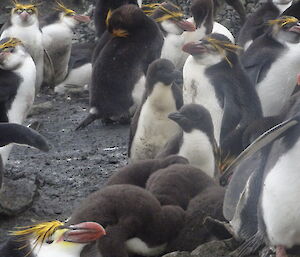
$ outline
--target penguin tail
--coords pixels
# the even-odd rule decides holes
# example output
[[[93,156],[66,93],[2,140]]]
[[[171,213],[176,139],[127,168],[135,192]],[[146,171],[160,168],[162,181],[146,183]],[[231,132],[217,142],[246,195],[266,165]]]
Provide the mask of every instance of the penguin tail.
[[[86,118],[76,127],[75,131],[81,130],[88,126],[90,124],[97,119],[97,116],[94,114],[90,114],[86,117],[88,118]]]
[[[45,152],[49,151],[49,146],[45,138],[37,132],[34,130],[28,127],[22,125],[11,123],[0,123],[0,146],[4,146],[8,144],[13,143],[30,146]]]

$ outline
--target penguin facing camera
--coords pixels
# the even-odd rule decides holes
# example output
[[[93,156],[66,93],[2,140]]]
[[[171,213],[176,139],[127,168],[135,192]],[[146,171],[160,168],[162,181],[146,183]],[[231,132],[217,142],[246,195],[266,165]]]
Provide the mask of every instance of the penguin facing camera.
[[[77,129],[82,129],[97,119],[110,120],[118,120],[123,118],[127,118],[133,115],[137,107],[141,102],[145,87],[145,74],[150,63],[159,57],[163,41],[163,37],[156,23],[150,18],[145,15],[139,8],[134,5],[124,5],[113,12],[108,22],[108,30],[114,36],[106,44],[99,54],[93,67],[91,84],[89,89],[90,97],[90,106],[89,113],[86,119],[80,123]]]
[[[149,65],[146,78],[146,87],[142,102],[142,103],[136,112],[131,123],[130,136],[128,150],[128,156],[130,157],[130,161],[134,162],[140,160],[153,159],[171,137],[178,133],[180,129],[177,124],[168,119],[168,114],[177,110],[182,106],[182,95],[181,91],[174,82],[176,79],[181,78],[181,72],[175,70],[175,67],[172,62],[166,59],[158,59]]]

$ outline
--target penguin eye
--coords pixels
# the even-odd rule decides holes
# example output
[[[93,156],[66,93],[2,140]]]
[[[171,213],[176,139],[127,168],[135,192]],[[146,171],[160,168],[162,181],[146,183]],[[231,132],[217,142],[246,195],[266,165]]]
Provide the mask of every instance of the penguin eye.
[[[18,9],[16,11],[17,14],[21,14],[23,11],[24,10]]]
[[[28,9],[27,12],[29,14],[33,14],[33,10],[32,9]]]

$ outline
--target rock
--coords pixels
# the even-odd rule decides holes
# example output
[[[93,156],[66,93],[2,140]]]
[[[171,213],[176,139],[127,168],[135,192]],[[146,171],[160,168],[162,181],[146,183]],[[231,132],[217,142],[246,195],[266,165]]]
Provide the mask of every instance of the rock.
[[[0,192],[0,215],[14,216],[22,212],[31,206],[35,197],[37,193],[37,186],[34,181],[29,180],[24,178],[25,179],[12,180],[4,179],[3,186]]]
[[[163,257],[189,257],[193,256],[188,252],[184,251],[178,251],[170,253],[164,255]]]
[[[47,101],[42,103],[36,104],[35,103],[31,109],[29,116],[28,114],[29,118],[31,116],[42,114],[47,112],[51,110],[52,110],[53,106],[53,103],[51,101]]]

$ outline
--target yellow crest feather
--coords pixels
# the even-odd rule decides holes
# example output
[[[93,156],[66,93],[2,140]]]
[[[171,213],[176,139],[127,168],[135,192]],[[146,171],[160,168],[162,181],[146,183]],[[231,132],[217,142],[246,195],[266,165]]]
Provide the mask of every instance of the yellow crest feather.
[[[56,9],[60,11],[62,11],[66,14],[75,15],[76,13],[75,11],[67,8],[62,2],[56,1],[57,7]]]
[[[36,11],[37,11],[37,6],[41,4],[30,3],[32,4],[22,4],[17,1],[18,0],[14,0],[11,2],[15,5],[14,9],[30,9]]]
[[[10,39],[6,42],[2,44],[0,44],[0,49],[2,49],[12,47],[16,47],[17,45],[21,45],[22,43],[19,39],[15,38],[8,38]]]
[[[292,23],[296,23],[300,21],[296,18],[292,16],[283,16],[277,19],[269,20],[268,23],[269,25],[273,25],[276,24],[280,26],[281,27],[285,26],[287,24]]]

